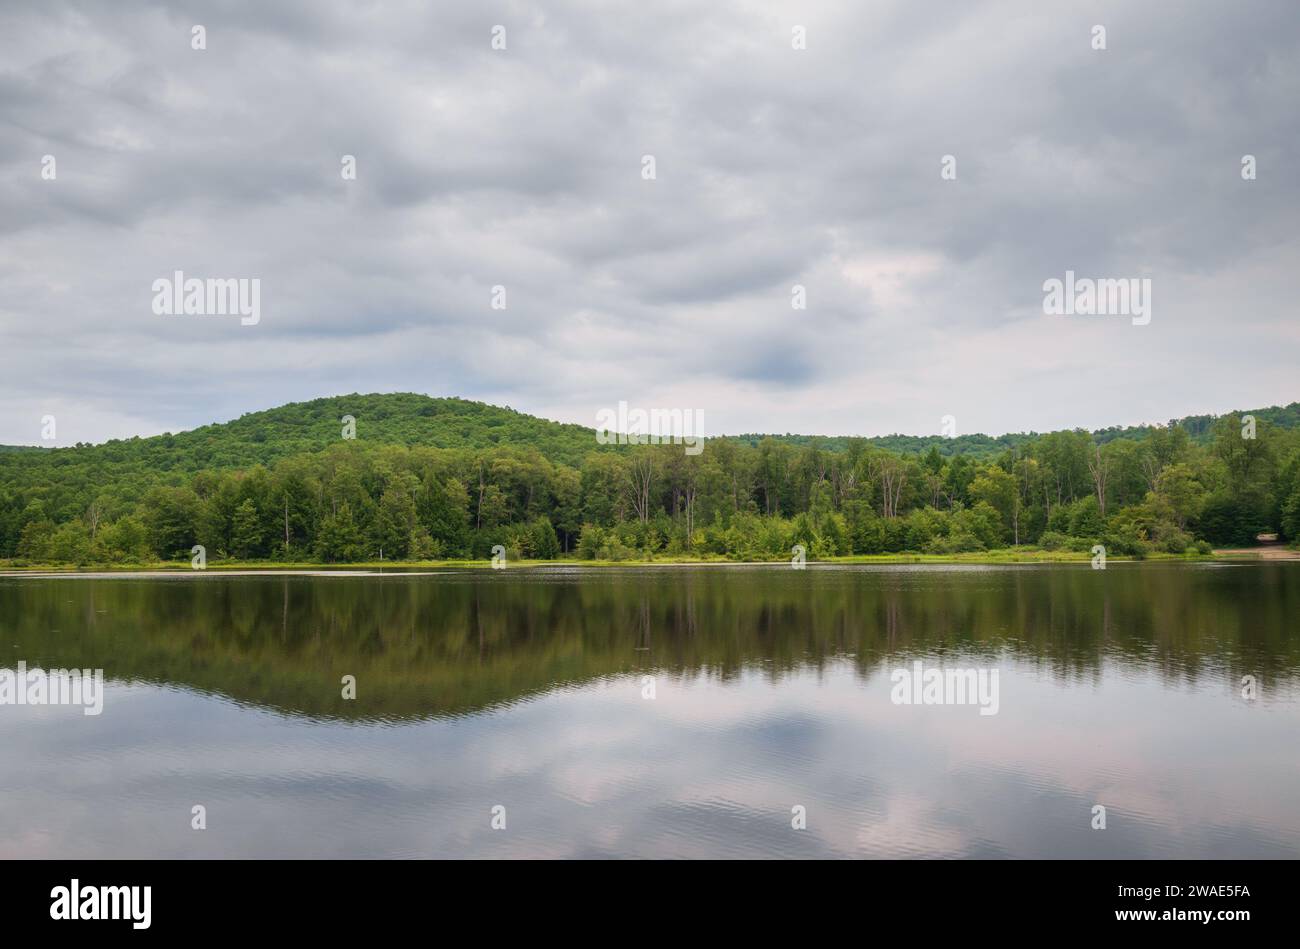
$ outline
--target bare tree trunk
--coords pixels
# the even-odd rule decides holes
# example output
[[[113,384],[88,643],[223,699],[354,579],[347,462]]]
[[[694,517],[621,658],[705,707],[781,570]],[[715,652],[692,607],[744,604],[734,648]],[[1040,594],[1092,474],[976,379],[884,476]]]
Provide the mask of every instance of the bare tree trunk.
[[[98,526],[102,518],[102,510],[98,502],[94,500],[88,508],[86,513],[86,517],[90,530],[92,543],[96,536]]]
[[[1099,506],[1100,513],[1104,518],[1106,507],[1106,489],[1110,468],[1110,460],[1102,458],[1101,446],[1096,444],[1093,456],[1088,459],[1088,467],[1093,479]]]
[[[653,460],[649,452],[641,452],[631,463],[629,473],[632,484],[632,497],[634,508],[640,521],[644,524],[649,520],[650,494],[651,487],[653,480]]]
[[[880,481],[882,490],[882,516],[886,518],[896,517],[901,503],[901,495],[907,479],[905,470],[901,463],[895,458],[882,456],[871,464],[872,474]]]
[[[1143,472],[1148,486],[1148,490],[1154,493],[1157,489],[1157,484],[1161,469],[1159,461],[1154,455],[1145,455],[1142,461]]]

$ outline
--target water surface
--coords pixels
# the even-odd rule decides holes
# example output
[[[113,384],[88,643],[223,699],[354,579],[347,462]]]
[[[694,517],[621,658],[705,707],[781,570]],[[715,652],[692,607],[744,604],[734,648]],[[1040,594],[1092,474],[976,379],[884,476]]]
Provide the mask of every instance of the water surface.
[[[406,574],[0,578],[0,667],[103,668],[108,681],[100,716],[72,707],[0,706],[0,857],[815,857],[1300,857],[1300,563],[1016,566],[857,566],[455,570]],[[895,705],[889,673],[919,660],[927,667],[997,670],[999,712],[981,716],[976,706]],[[193,806],[206,808],[207,830],[191,829]],[[356,677],[356,699],[342,698],[342,677]],[[791,828],[793,807],[805,808],[807,829]],[[1096,804],[1106,807],[1106,829],[1091,828]],[[1242,697],[1242,677],[1254,677],[1257,698]],[[496,806],[505,808],[505,829],[490,826]]]

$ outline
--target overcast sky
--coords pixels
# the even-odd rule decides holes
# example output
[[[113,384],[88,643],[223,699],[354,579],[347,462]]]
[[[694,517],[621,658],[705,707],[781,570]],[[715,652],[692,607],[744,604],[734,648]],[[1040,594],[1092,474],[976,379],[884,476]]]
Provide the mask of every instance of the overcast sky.
[[[959,434],[1129,424],[1300,400],[1300,180],[1300,4],[1277,2],[764,2],[618,3],[40,2],[0,7],[0,443],[41,444],[42,415],[56,416],[58,444],[179,430],[292,401],[352,392],[407,391],[463,396],[583,425],[616,403],[701,411],[707,432],[932,433],[952,414]],[[1080,277],[1152,279],[1150,325],[1119,316],[1044,315],[1043,282],[1073,269]],[[188,276],[261,279],[261,318],[155,315],[152,283],[179,270]],[[793,285],[806,286],[807,310],[791,308]],[[342,155],[356,156],[356,180],[342,178]],[[493,285],[506,287],[506,310],[491,308]],[[206,27],[206,50],[192,49],[193,25]],[[955,156],[956,180],[941,177],[943,155]],[[1256,156],[1256,180],[1242,178],[1245,154]],[[505,26],[505,50],[492,49],[493,26]],[[656,178],[644,179],[642,156],[654,155]],[[1094,49],[1094,25],[1105,26],[1106,50]]]

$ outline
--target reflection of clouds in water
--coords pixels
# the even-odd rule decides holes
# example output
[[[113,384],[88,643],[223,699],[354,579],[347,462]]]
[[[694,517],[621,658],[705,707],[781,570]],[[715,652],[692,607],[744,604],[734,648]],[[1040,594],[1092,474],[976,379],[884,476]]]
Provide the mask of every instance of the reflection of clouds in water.
[[[846,660],[770,683],[761,672],[744,673],[723,685],[705,676],[660,677],[655,701],[641,699],[638,676],[606,679],[471,716],[383,727],[304,721],[175,690],[112,684],[104,715],[93,721],[44,708],[0,716],[0,740],[9,753],[0,765],[0,855],[7,856],[910,856],[1279,856],[1300,854],[1294,766],[1271,753],[1296,725],[1293,707],[1262,714],[1210,693],[1168,690],[1159,679],[1114,678],[1100,691],[1039,678],[1032,668],[1003,663],[1004,701],[999,716],[979,717],[974,708],[894,707],[885,676],[861,677]],[[196,802],[208,807],[209,831],[189,830],[189,808]],[[1109,830],[1089,829],[1089,808],[1098,801],[1109,808]],[[490,808],[507,806],[507,831],[489,829]],[[807,806],[808,829],[791,829],[791,806]]]
[[[1178,835],[1234,823],[1247,815],[1264,825],[1290,829],[1288,848],[1300,849],[1300,788],[1292,762],[1267,750],[1287,747],[1296,726],[1294,710],[1282,715],[1241,703],[1230,693],[1215,689],[1170,688],[1157,671],[1140,678],[1129,670],[1127,675],[1106,675],[1100,688],[1068,691],[1023,673],[1009,678],[1024,709],[1011,720],[1006,705],[993,726],[976,735],[970,723],[957,719],[945,739],[958,769],[1015,769],[1024,783],[1041,788],[1058,787],[1133,821],[1162,828],[1156,835]],[[1255,781],[1243,782],[1244,774],[1254,774]]]
[[[875,856],[892,857],[940,857],[963,856],[968,847],[968,839],[959,829],[945,824],[943,816],[933,802],[911,794],[897,794],[887,799],[883,814],[869,816],[860,822],[854,841],[858,851]]]

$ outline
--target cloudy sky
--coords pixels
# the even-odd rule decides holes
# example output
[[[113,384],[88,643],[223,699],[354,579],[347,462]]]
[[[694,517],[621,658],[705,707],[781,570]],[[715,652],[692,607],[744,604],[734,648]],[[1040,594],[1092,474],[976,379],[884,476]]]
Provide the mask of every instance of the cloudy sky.
[[[942,415],[955,415],[959,434],[1131,423],[1300,400],[1299,229],[1300,6],[1292,2],[1054,2],[1035,0],[621,3],[66,2],[43,0],[0,7],[0,443],[40,443],[42,415],[56,415],[59,444],[179,430],[292,401],[356,391],[413,391],[473,398],[584,425],[616,403],[702,411],[706,433],[752,431],[877,434],[938,432]],[[1094,278],[1151,278],[1152,322],[1140,327],[1124,316],[1044,315],[1043,282],[1068,271]],[[261,318],[155,315],[152,283],[179,270],[188,276],[260,279]],[[806,286],[807,310],[792,309],[792,286]],[[356,180],[341,175],[342,155],[356,156]],[[1256,179],[1242,179],[1245,154],[1256,156]],[[943,156],[955,157],[956,180],[941,177]],[[206,28],[206,49],[191,48],[195,24]],[[491,308],[495,285],[506,287],[506,309]],[[494,26],[505,27],[505,49],[492,49]],[[1094,49],[1094,25],[1105,26],[1105,50]]]

